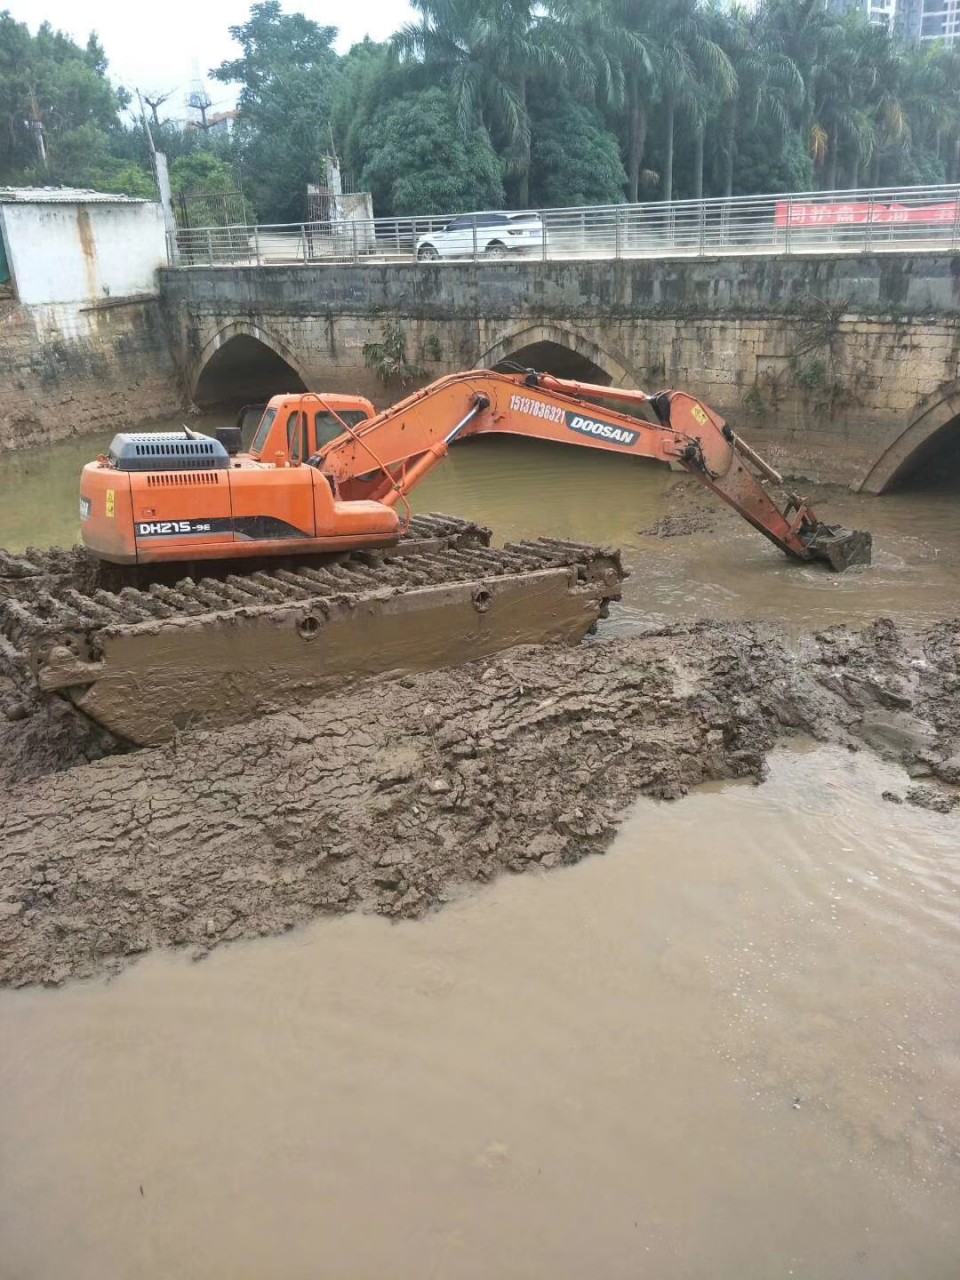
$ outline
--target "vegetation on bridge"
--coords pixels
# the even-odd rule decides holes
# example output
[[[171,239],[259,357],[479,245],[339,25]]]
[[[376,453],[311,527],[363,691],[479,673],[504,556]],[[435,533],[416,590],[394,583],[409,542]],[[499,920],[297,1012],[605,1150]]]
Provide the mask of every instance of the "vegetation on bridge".
[[[337,32],[267,0],[253,5],[247,21],[230,29],[240,53],[211,71],[216,80],[239,87],[239,117],[232,137],[166,122],[154,111],[157,140],[171,157],[174,188],[215,191],[239,182],[260,220],[285,221],[303,217],[306,185],[320,176],[322,157],[333,145],[360,186],[373,192],[377,214],[435,213],[457,208],[574,204],[960,180],[960,48],[907,46],[857,15],[837,16],[823,0],[762,0],[754,10],[698,0],[411,0],[417,17],[383,45],[365,41],[341,56],[333,48]],[[0,183],[60,182],[149,195],[153,190],[144,125],[131,111],[130,93],[110,82],[104,52],[94,34],[83,48],[45,24],[36,33],[0,12]]]

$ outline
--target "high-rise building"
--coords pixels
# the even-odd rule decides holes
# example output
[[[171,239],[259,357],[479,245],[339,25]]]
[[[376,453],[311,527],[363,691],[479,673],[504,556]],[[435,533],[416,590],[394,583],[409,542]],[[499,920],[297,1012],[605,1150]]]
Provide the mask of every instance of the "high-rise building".
[[[902,24],[900,29],[904,39],[917,41],[924,44],[939,40],[948,45],[953,45],[960,41],[960,0],[900,0],[902,8]]]
[[[882,26],[892,31],[896,24],[898,8],[905,0],[831,0],[831,8],[836,12],[841,13],[862,12],[871,24]]]
[[[902,39],[926,44],[938,40],[948,45],[960,44],[960,0],[830,0],[831,8],[838,13],[862,12],[871,24],[878,25],[898,34]]]

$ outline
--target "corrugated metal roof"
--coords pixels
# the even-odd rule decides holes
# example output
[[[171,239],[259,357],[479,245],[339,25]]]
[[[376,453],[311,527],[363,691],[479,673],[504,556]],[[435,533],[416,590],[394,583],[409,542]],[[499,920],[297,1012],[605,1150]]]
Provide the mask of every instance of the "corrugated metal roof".
[[[122,204],[135,203],[140,204],[148,202],[143,199],[120,194],[106,193],[85,189],[61,187],[0,187],[0,203],[113,203]]]

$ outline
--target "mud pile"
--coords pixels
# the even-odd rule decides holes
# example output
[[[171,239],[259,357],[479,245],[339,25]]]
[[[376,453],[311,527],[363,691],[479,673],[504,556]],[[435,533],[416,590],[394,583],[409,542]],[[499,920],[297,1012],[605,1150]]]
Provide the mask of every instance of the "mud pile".
[[[700,624],[610,643],[520,649],[463,667],[365,687],[231,729],[187,734],[161,747],[110,756],[13,785],[0,796],[0,982],[53,982],[94,973],[156,946],[189,944],[201,953],[221,941],[282,931],[324,913],[371,910],[393,917],[421,915],[476,881],[489,881],[502,872],[567,864],[605,848],[625,810],[638,795],[675,798],[705,779],[763,775],[765,754],[778,737],[793,730],[876,750],[905,764],[920,791],[949,806],[960,781],[960,624],[943,624],[912,638],[884,621],[862,631],[834,627],[791,651],[773,628],[736,624]],[[18,751],[16,723],[0,743],[0,752]]]
[[[698,481],[687,475],[675,479],[667,494],[668,513],[660,517],[649,526],[638,530],[641,535],[663,539],[688,536],[695,533],[711,532],[722,526],[725,520],[731,527],[737,520],[729,509],[721,507],[711,493]]]
[[[863,745],[904,766],[909,776],[922,782],[907,789],[903,798],[910,802],[947,811],[960,801],[960,684],[960,620],[945,621],[914,634],[883,618],[866,628],[833,627],[804,642],[802,679],[797,685],[797,709],[813,735],[839,740],[854,748]]]

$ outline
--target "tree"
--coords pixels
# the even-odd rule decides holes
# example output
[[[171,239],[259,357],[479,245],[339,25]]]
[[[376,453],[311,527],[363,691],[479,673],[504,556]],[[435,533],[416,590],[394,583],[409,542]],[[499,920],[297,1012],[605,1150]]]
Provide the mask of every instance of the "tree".
[[[851,20],[843,21],[828,8],[827,0],[767,0],[760,17],[765,45],[785,54],[797,68],[803,85],[803,92],[798,114],[799,131],[818,170],[826,176],[827,186],[834,186],[837,179],[840,149],[844,142],[853,143],[861,152],[871,147],[869,118],[860,110],[859,97],[863,90],[863,61],[850,38]]]
[[[855,16],[835,29],[835,37],[822,48],[814,89],[814,120],[812,132],[812,153],[821,173],[826,190],[836,190],[839,185],[841,161],[845,151],[853,153],[858,171],[861,162],[870,158],[875,142],[874,121],[866,105],[876,84],[877,64],[869,58],[869,43],[863,36],[870,31],[865,20]]]
[[[0,14],[0,180],[6,183],[29,182],[84,183],[86,172],[101,169],[110,150],[111,136],[120,130],[119,112],[129,99],[124,93],[113,88],[106,76],[106,58],[94,35],[83,48],[45,22],[33,37],[25,25],[14,21],[6,11]]]
[[[658,13],[654,0],[599,0],[589,15],[601,33],[599,41],[605,56],[616,70],[615,92],[611,95],[618,108],[619,124],[624,138],[629,202],[636,202],[638,198],[651,112],[659,94],[657,25]]]
[[[381,107],[373,114],[357,141],[357,152],[365,158],[360,183],[372,193],[375,209],[382,214],[405,215],[454,212],[460,209],[499,208],[503,203],[502,168],[485,131],[477,128],[466,139],[457,126],[455,106],[446,88],[437,87],[411,92]]]
[[[171,190],[175,193],[185,193],[220,194],[235,189],[235,179],[230,165],[222,159],[209,151],[197,151],[176,158],[169,167]]]
[[[813,162],[798,133],[792,129],[784,133],[776,122],[762,117],[751,119],[740,131],[736,145],[736,168],[730,195],[752,195],[809,190],[813,184]]]
[[[142,96],[143,100],[150,109],[154,127],[159,128],[161,124],[159,113],[159,108],[168,101],[172,94],[172,90],[165,93],[156,92],[150,93],[145,91]]]
[[[329,125],[332,97],[338,74],[338,59],[332,47],[337,28],[317,25],[300,14],[283,14],[279,0],[253,4],[248,22],[228,29],[243,51],[238,58],[222,62],[210,75],[222,83],[240,83],[236,140],[244,166],[245,184],[262,219],[276,221],[293,221],[302,217],[308,182],[316,182],[321,172],[323,155],[329,150]]]
[[[678,109],[686,111],[693,119],[695,128],[701,136],[706,117],[708,100],[721,101],[733,98],[737,88],[737,76],[728,55],[711,36],[709,16],[696,0],[674,0],[663,12],[662,21],[664,30],[659,42],[658,59],[665,112],[665,162],[663,184],[664,200],[673,199],[673,178],[675,119]]]
[[[949,178],[949,166],[944,143],[960,126],[960,60],[956,52],[939,47],[904,47],[882,33],[872,35],[875,47],[872,53],[878,63],[875,87],[869,106],[874,126],[874,144],[870,164],[870,181],[877,187],[885,180],[892,183],[941,182]],[[856,185],[858,172],[851,173],[851,185]]]
[[[759,0],[751,10],[727,0],[412,0],[416,16],[385,45],[365,40],[340,59],[332,47],[336,29],[284,11],[280,0],[253,3],[246,21],[229,29],[239,50],[212,73],[217,81],[239,85],[239,118],[233,138],[161,120],[162,92],[147,95],[155,141],[179,170],[184,188],[212,191],[241,171],[259,218],[282,221],[302,218],[307,184],[322,178],[324,154],[336,150],[346,171],[373,187],[378,213],[440,211],[458,207],[609,202],[659,184],[664,198],[832,187],[960,180],[960,48],[909,45],[856,14],[841,15],[832,0]],[[95,35],[81,45],[44,23],[36,34],[0,11],[0,183],[57,182],[154,195],[145,126],[138,116],[125,126],[121,114],[130,98],[108,80],[105,54]],[[205,118],[210,98],[203,92],[195,105]]]
[[[764,10],[755,16],[737,5],[725,15],[721,37],[737,76],[736,90],[717,113],[723,172],[720,188],[724,196],[798,189],[790,185],[793,174],[805,173],[799,189],[805,189],[812,180],[812,164],[798,165],[798,155],[806,152],[796,122],[805,100],[805,86],[798,66],[782,48],[778,35],[769,28]],[[744,164],[744,171],[736,174],[739,150],[750,150],[750,160]],[[766,162],[758,162],[757,145],[773,149]],[[780,151],[785,164],[777,166],[775,151]],[[757,188],[749,187],[750,180],[764,182]]]
[[[549,79],[539,79],[532,84],[529,103],[531,126],[531,199],[539,207],[557,207],[617,203],[622,200],[627,178],[620,156],[617,138],[608,131],[599,112],[581,101],[567,88]]]
[[[391,57],[388,46],[366,39],[352,47],[341,60],[338,77],[333,90],[330,122],[332,134],[345,172],[358,177],[367,159],[366,152],[357,143],[378,108],[414,90],[428,86],[398,67]]]
[[[422,15],[420,21],[406,24],[394,37],[391,47],[402,57],[419,59],[447,78],[456,105],[458,121],[464,135],[477,126],[485,128],[505,154],[508,175],[516,180],[516,206],[525,208],[529,202],[530,154],[530,123],[526,97],[531,74],[550,68],[583,83],[589,80],[593,69],[561,18],[541,9],[535,0],[412,0],[413,7]]]

